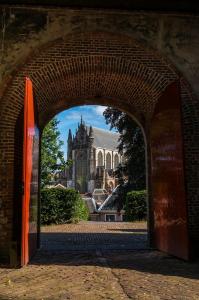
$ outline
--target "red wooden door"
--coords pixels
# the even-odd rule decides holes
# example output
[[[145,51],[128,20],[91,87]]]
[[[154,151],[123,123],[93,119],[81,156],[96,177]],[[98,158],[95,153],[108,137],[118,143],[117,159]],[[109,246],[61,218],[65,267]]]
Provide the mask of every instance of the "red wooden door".
[[[181,110],[180,91],[178,82],[175,82],[168,87],[157,103],[152,122],[151,133],[152,182],[154,221],[154,241],[155,245],[158,249],[183,259],[189,259],[189,244],[188,237],[187,214],[187,207],[185,189],[183,154],[182,129],[181,120]]]
[[[35,253],[37,246],[37,220],[38,214],[37,210],[38,206],[38,168],[39,146],[39,134],[38,129],[36,125],[34,108],[33,91],[32,83],[30,79],[26,77],[25,88],[24,113],[24,132],[23,155],[23,178],[24,190],[22,208],[22,236],[21,259],[21,264],[22,266],[28,263],[31,256]]]

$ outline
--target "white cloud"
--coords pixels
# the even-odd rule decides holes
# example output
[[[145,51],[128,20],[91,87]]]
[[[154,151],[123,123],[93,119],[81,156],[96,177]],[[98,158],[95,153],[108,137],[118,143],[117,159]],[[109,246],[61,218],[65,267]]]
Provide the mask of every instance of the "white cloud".
[[[77,128],[77,125],[80,121],[82,115],[83,120],[86,124],[88,126],[93,125],[91,126],[102,128],[107,128],[108,130],[108,126],[105,123],[105,118],[103,117],[103,113],[106,108],[106,106],[98,106],[94,105],[96,106],[88,106],[73,108],[63,112],[64,116],[65,117],[60,117],[60,123],[59,127],[60,127],[62,131],[68,131],[68,128],[71,128],[74,132],[74,128]]]
[[[71,111],[73,112],[68,112],[66,116],[65,117],[65,121],[72,121],[70,122],[75,121],[79,121],[81,117],[81,113],[79,112]]]
[[[94,108],[96,113],[97,114],[101,116],[102,116],[104,111],[107,107],[105,106],[97,106]]]
[[[68,126],[70,124],[81,122],[80,121],[82,115],[83,121],[84,121],[88,124],[92,124],[93,126],[100,125],[101,122],[105,122],[104,121],[103,113],[106,108],[105,106],[95,106],[88,109],[88,108],[83,109],[79,111],[68,111],[65,116],[64,120],[62,121],[63,123],[67,122]]]

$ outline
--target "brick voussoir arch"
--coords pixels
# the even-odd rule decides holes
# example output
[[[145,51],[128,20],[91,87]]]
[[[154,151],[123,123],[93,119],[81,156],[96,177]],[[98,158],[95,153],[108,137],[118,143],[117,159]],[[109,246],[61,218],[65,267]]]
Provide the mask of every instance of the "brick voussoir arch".
[[[70,73],[69,70],[63,70],[62,74],[54,79],[43,76],[38,73],[31,76],[36,90],[36,97],[41,100],[37,101],[42,111],[44,105],[46,110],[46,98],[49,104],[59,100],[57,99],[67,97],[65,98],[86,97],[93,97],[97,96],[106,97],[118,97],[118,95],[125,100],[135,105],[142,111],[149,114],[151,113],[156,102],[162,91],[165,89],[169,82],[154,72],[150,72],[150,77],[144,80],[143,79],[140,74],[127,74],[121,71],[120,73],[114,70],[108,70],[106,73],[96,68],[89,72],[79,71]],[[143,73],[145,70],[143,67]]]
[[[47,107],[48,105],[47,98],[50,104],[51,99],[63,98],[69,96],[72,98],[89,96],[93,97],[97,95],[106,96],[117,96],[119,91],[121,95],[120,98],[128,99],[130,102],[134,97],[134,105],[147,114],[152,114],[154,106],[161,93],[166,87],[170,83],[178,77],[176,76],[164,77],[162,73],[158,73],[151,68],[140,63],[134,62],[120,57],[100,56],[88,56],[64,59],[58,62],[56,61],[50,64],[32,70],[29,64],[29,69],[25,68],[17,77],[13,82],[8,98],[14,100],[14,105],[20,110],[23,104],[23,96],[24,80],[25,74],[28,74],[34,84],[35,95],[38,100],[38,105],[42,111],[42,106]],[[13,109],[13,104],[11,100],[5,110]],[[75,78],[79,82],[75,83]],[[73,83],[70,82],[73,77]]]
[[[0,101],[0,124],[1,132],[0,149],[2,154],[0,158],[0,188],[0,197],[4,197],[3,213],[7,219],[4,228],[8,226],[10,231],[12,226],[12,209],[10,205],[14,197],[12,187],[14,181],[13,164],[16,158],[21,157],[21,144],[16,140],[15,133],[16,122],[23,108],[24,90],[24,77],[28,76],[33,80],[35,99],[38,104],[41,125],[45,124],[54,113],[77,104],[99,103],[108,104],[115,103],[118,108],[128,109],[138,117],[150,120],[152,114],[159,97],[168,85],[181,77],[173,65],[154,51],[144,47],[131,38],[107,33],[83,33],[64,37],[53,42],[49,48],[48,44],[28,59],[26,64],[17,72]],[[183,93],[183,107],[194,107],[192,97],[184,86]],[[186,132],[187,162],[190,152],[190,144],[188,138],[188,132]],[[197,190],[190,185],[189,198],[191,204],[191,197]],[[0,246],[5,242],[3,235],[0,239]],[[197,136],[197,129],[195,131],[193,136]],[[193,173],[190,166],[189,174]]]
[[[165,59],[159,56],[157,52],[147,49],[128,36],[123,36],[105,32],[89,32],[85,33],[80,33],[64,36],[63,39],[59,39],[45,46],[42,46],[41,51],[35,50],[27,61],[24,68],[23,66],[16,75],[8,90],[11,91],[13,86],[13,91],[15,95],[15,103],[19,104],[20,100],[17,102],[17,92],[19,97],[24,86],[20,81],[27,75],[36,79],[34,75],[36,71],[42,74],[41,68],[49,66],[46,71],[50,79],[53,74],[62,72],[64,63],[67,69],[74,69],[73,72],[78,72],[85,71],[87,65],[88,70],[101,66],[103,72],[106,72],[106,68],[119,70],[123,68],[123,74],[131,72],[131,74],[136,73],[143,77],[153,78],[153,73],[157,80],[157,78],[154,72],[161,74],[165,79],[174,80],[176,77],[177,72],[173,66]],[[78,61],[79,68],[75,68],[76,63],[74,60]],[[6,96],[1,103],[6,102]],[[125,64],[121,61],[121,60],[125,60]],[[141,66],[145,66],[144,70]],[[8,98],[12,98],[11,94]],[[60,63],[62,67],[60,70]],[[118,59],[116,64],[116,58]]]
[[[145,117],[139,112],[136,109],[130,102],[125,101],[122,99],[114,97],[115,98],[107,97],[80,97],[78,98],[64,98],[58,102],[57,102],[49,109],[48,110],[48,115],[44,113],[40,115],[40,129],[42,130],[49,121],[50,120],[57,114],[64,110],[69,109],[76,106],[87,105],[94,105],[111,106],[116,108],[130,115],[144,130],[147,125],[147,122],[145,122]]]

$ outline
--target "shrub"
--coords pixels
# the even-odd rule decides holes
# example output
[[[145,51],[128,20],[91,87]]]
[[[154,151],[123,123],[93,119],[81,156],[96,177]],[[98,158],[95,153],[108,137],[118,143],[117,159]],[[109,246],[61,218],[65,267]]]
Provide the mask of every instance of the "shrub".
[[[126,221],[130,221],[141,220],[146,219],[147,213],[146,195],[146,191],[144,190],[140,191],[132,191],[127,193],[125,205],[125,219]]]
[[[53,188],[49,189],[43,189],[41,192],[41,224],[60,224],[68,222],[73,222],[77,223],[81,220],[88,220],[88,214],[89,216],[88,210],[79,193],[73,189]]]

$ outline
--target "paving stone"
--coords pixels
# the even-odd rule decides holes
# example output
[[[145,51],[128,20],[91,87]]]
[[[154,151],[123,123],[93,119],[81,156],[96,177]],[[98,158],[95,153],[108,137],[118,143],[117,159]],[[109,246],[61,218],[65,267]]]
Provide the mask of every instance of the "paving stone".
[[[79,224],[67,224],[42,227],[42,246],[30,263],[26,267],[19,269],[10,269],[0,268],[0,299],[25,300],[40,300],[44,299],[53,300],[63,300],[67,299],[78,300],[91,300],[106,299],[119,300],[123,299],[148,300],[174,299],[181,300],[199,300],[199,262],[188,263],[165,254],[147,248],[146,237],[146,224],[142,222],[136,223],[94,223],[83,222]],[[120,243],[129,246],[122,250],[118,246]],[[140,249],[136,244],[136,240],[140,244]],[[112,241],[118,247],[111,246]],[[93,245],[93,249],[89,249],[89,245]],[[75,249],[78,244],[78,250]],[[71,244],[69,248],[68,243]]]

